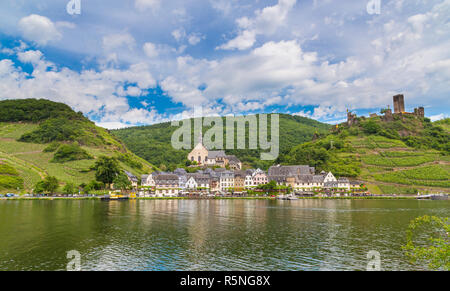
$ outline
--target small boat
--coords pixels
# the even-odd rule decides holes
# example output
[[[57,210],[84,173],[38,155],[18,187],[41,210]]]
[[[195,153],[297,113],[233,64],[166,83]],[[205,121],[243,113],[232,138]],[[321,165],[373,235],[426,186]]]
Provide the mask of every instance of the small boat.
[[[418,195],[416,198],[420,200],[424,199],[439,200],[449,200],[449,198],[448,194],[429,194],[427,195]]]
[[[295,196],[291,195],[293,196],[289,196],[288,195],[287,200],[299,200],[299,198]]]
[[[128,196],[120,194],[111,194],[109,195],[104,195],[102,198],[101,196],[101,200],[128,200],[129,198]]]

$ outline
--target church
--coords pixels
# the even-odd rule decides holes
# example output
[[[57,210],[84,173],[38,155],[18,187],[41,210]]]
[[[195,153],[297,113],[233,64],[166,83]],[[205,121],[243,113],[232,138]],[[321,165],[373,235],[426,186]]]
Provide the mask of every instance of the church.
[[[195,146],[193,150],[189,153],[187,158],[192,162],[196,162],[202,166],[219,166],[223,168],[229,167],[231,169],[235,170],[239,170],[242,168],[242,164],[240,160],[236,156],[232,155],[226,155],[225,151],[221,150],[217,151],[209,151],[203,144],[202,134],[200,136],[199,143]]]

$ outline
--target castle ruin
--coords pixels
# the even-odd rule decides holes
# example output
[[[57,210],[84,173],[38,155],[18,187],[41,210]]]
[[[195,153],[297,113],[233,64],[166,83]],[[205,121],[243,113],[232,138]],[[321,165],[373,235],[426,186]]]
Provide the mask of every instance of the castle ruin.
[[[388,105],[388,108],[384,110],[384,116],[381,116],[382,120],[389,122],[394,120],[394,116],[413,116],[417,118],[425,118],[424,107],[415,108],[413,112],[405,112],[405,103],[403,94],[393,96],[394,114]],[[358,123],[358,119],[356,114],[347,111],[347,125],[350,126],[354,125]],[[371,114],[370,117],[377,117],[377,114]]]

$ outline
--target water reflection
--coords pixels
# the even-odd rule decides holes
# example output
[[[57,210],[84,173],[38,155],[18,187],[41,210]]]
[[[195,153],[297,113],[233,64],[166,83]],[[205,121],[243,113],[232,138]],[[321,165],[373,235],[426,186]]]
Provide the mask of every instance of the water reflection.
[[[381,255],[383,269],[405,270],[413,268],[405,260],[400,248],[404,240],[404,232],[410,220],[423,214],[449,216],[450,201],[325,200],[271,201],[228,200],[159,200],[151,201],[134,200],[130,201],[0,201],[0,270],[65,270],[67,262],[66,251],[77,250],[82,254],[82,270],[364,270],[367,264],[366,255],[369,250],[377,250]]]

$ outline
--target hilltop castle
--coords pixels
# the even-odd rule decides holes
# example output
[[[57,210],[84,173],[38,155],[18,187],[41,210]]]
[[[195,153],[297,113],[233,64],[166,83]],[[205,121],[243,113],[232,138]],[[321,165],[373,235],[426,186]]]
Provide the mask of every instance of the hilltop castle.
[[[424,107],[415,108],[413,113],[405,112],[405,108],[404,95],[400,94],[394,96],[393,99],[394,109],[394,113],[392,113],[392,109],[388,108],[383,110],[384,114],[382,117],[383,120],[388,122],[393,120],[394,115],[402,116],[407,115],[423,118],[425,117],[424,111]],[[358,123],[357,115],[353,113],[348,111],[347,114],[347,126],[351,126]],[[375,113],[370,115],[370,117],[375,117],[379,116]]]

